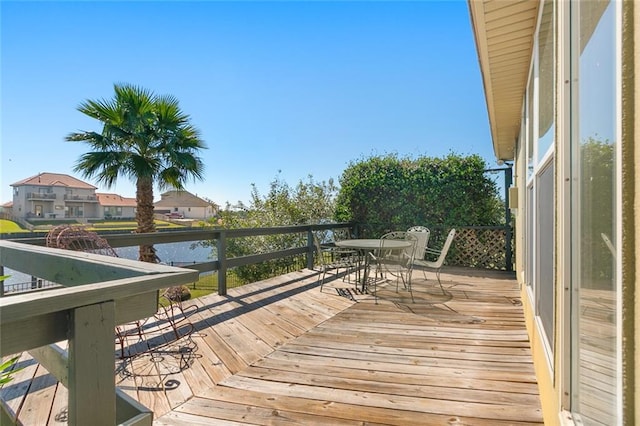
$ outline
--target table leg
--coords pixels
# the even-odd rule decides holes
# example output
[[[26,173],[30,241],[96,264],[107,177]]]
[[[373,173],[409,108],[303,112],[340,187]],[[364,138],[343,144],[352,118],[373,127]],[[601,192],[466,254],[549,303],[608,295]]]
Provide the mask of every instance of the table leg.
[[[364,265],[363,274],[361,282],[361,290],[363,294],[366,292],[366,285],[369,273],[370,267],[370,260],[368,251],[364,250],[363,249]]]

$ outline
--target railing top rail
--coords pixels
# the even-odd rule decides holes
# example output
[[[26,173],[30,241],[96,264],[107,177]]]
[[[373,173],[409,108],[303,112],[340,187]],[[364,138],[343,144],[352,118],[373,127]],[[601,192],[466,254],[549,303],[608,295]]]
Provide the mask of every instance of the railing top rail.
[[[122,299],[168,287],[180,282],[186,282],[197,280],[198,272],[180,268],[174,268],[177,272],[140,276],[72,287],[62,287],[42,292],[36,292],[20,294],[9,297],[0,298],[0,322],[4,325],[25,320],[29,318],[55,312],[63,311],[83,306],[99,303],[104,301]]]
[[[327,224],[295,225],[275,227],[225,229],[221,228],[208,228],[181,230],[159,230],[158,232],[141,234],[119,231],[98,231],[98,234],[104,237],[112,247],[121,247],[134,246],[142,244],[161,244],[187,241],[210,240],[220,238],[221,233],[224,232],[227,238],[231,238],[304,232],[311,230],[319,230],[353,226],[353,223],[328,223]],[[12,238],[8,234],[8,240],[23,242],[29,244],[41,246],[45,244],[45,236],[21,238]]]
[[[0,265],[67,286],[72,286],[143,275],[177,272],[175,268],[165,265],[146,263],[123,258],[105,256],[87,252],[81,252],[36,246],[10,241],[0,241]]]
[[[49,335],[51,339],[58,338],[57,334],[47,332],[47,328],[26,333],[24,328],[32,319],[41,318],[40,326],[47,322],[46,314],[64,313],[77,308],[109,301],[115,301],[117,318],[129,321],[133,315],[138,319],[152,314],[157,308],[157,297],[146,297],[161,288],[178,285],[197,280],[198,272],[194,270],[141,262],[89,253],[76,252],[36,246],[9,241],[0,241],[0,264],[21,272],[38,275],[67,286],[43,292],[23,294],[0,299],[0,320],[1,334],[0,357],[18,350],[25,350],[57,340],[45,341]],[[130,300],[135,300],[138,304],[131,308]],[[21,324],[22,326],[13,327],[12,324]],[[137,301],[136,296],[142,295]],[[51,324],[49,328],[57,325]]]

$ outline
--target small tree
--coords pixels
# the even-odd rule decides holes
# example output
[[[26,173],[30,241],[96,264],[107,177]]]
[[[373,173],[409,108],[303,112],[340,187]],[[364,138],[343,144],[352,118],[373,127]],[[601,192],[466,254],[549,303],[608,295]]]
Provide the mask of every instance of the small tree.
[[[125,177],[136,183],[136,217],[138,233],[155,232],[153,194],[154,183],[159,189],[172,188],[181,190],[189,178],[203,179],[204,165],[197,153],[206,147],[197,129],[190,124],[189,117],[180,110],[178,100],[172,96],[158,96],[142,88],[127,84],[115,84],[113,100],[87,100],[79,106],[77,110],[103,123],[101,133],[86,131],[68,134],[66,141],[87,143],[92,151],[82,154],[73,170],[88,178],[94,177],[109,188],[113,186],[119,177]],[[139,260],[154,263],[158,260],[153,245],[140,245]]]
[[[277,177],[271,182],[268,193],[264,196],[260,194],[256,186],[252,185],[251,201],[249,206],[238,206],[241,208],[232,208],[228,203],[225,210],[221,212],[221,225],[226,228],[251,228],[280,226],[326,222],[334,216],[335,197],[337,193],[337,189],[332,180],[320,182],[316,182],[311,175],[306,182],[301,181],[293,188]],[[306,235],[285,234],[287,235],[271,235],[230,239],[227,243],[227,256],[234,257],[269,252],[306,244]],[[235,274],[244,282],[252,282],[267,278],[273,274],[291,270],[296,265],[294,259],[280,259],[236,268]],[[206,244],[213,245],[214,241]]]

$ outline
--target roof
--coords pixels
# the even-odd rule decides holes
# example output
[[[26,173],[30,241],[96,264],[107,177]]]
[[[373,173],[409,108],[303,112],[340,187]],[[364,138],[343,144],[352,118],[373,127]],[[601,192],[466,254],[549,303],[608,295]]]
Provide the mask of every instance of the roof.
[[[468,0],[469,7],[483,81],[495,155],[498,160],[509,160],[514,158],[514,149],[520,129],[522,107],[526,88],[532,54],[533,44],[540,1],[536,0],[504,1],[494,0]]]
[[[136,199],[134,198],[123,197],[117,194],[109,193],[96,193],[98,201],[101,206],[111,206],[132,207],[136,207],[137,205]]]
[[[186,191],[179,191],[176,190],[170,191],[161,194],[161,199],[154,204],[155,207],[208,207],[213,205],[213,204],[198,197]]]
[[[12,187],[29,185],[42,186],[51,186],[66,187],[84,189],[98,189],[96,187],[71,176],[64,174],[50,173],[44,172],[39,174],[11,184]]]

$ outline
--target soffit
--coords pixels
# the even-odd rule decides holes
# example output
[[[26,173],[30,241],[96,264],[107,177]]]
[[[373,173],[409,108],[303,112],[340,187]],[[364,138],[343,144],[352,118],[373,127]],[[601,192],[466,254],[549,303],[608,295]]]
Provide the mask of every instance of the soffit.
[[[520,129],[521,113],[532,54],[533,42],[540,0],[507,1],[503,0],[469,0],[469,7],[483,81],[495,155],[497,159],[509,160],[514,158],[514,148]]]

